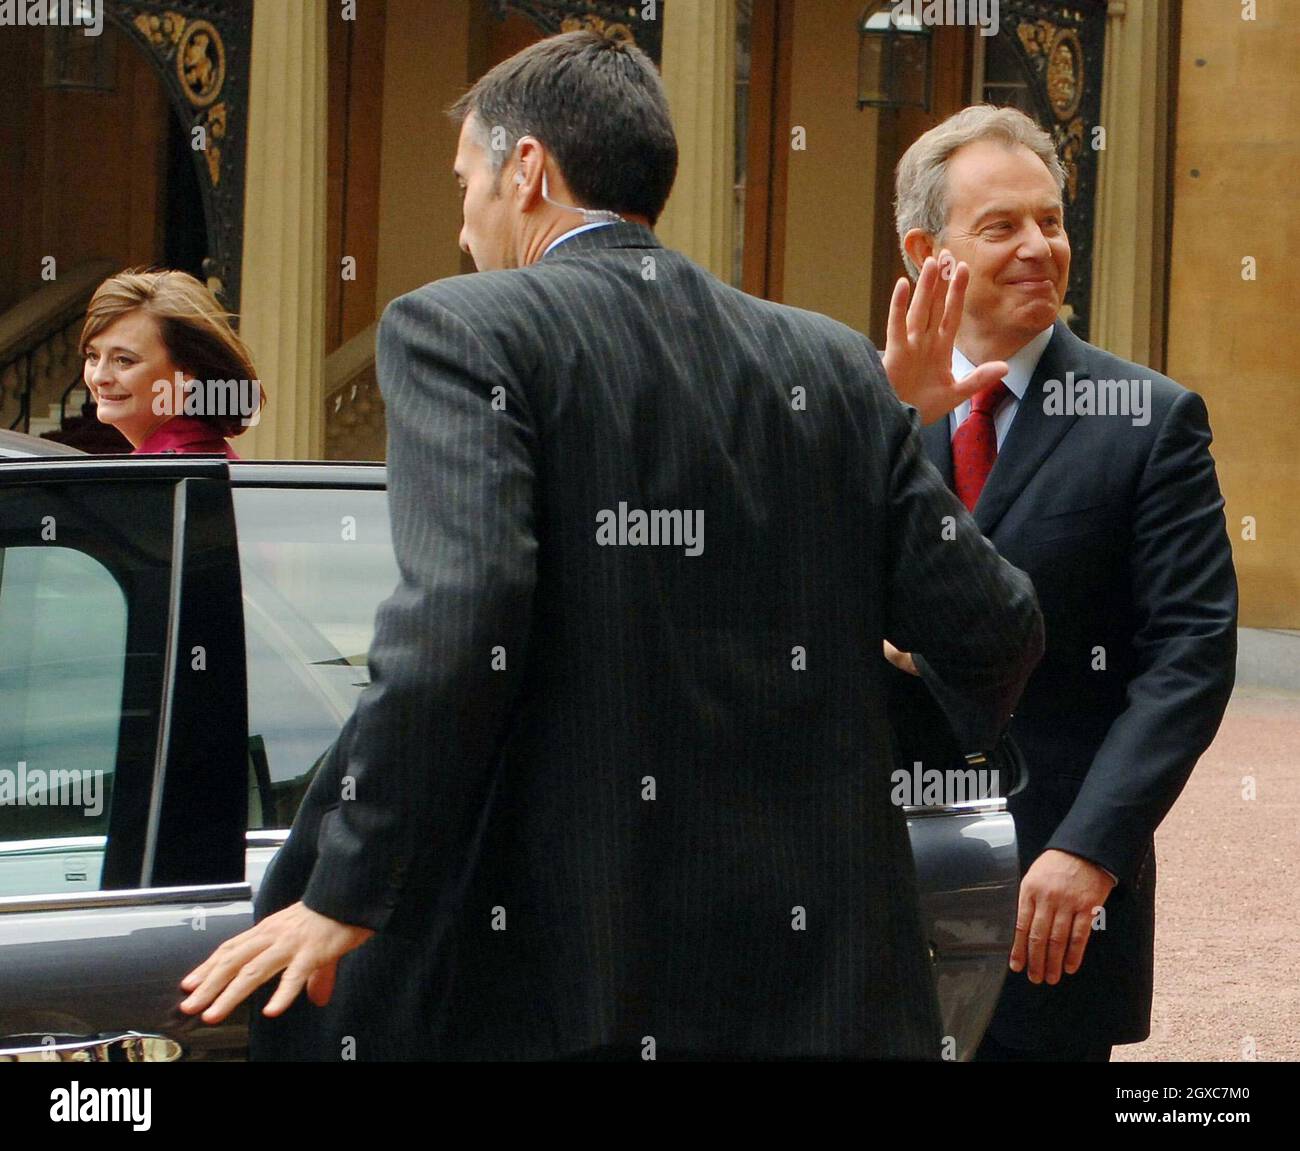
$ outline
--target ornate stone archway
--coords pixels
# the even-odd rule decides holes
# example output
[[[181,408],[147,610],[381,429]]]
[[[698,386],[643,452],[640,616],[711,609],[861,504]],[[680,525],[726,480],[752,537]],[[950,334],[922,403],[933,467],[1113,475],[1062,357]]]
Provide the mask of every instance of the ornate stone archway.
[[[193,151],[205,218],[207,253],[202,270],[227,309],[237,312],[240,304],[252,14],[252,0],[106,0],[105,15],[145,52],[157,70],[181,124],[191,138],[203,144]]]
[[[1076,0],[1072,4],[1053,0],[1002,0],[999,35],[1012,49],[1028,81],[1035,117],[1053,136],[1066,171],[1065,220],[1072,250],[1070,286],[1066,302],[1072,311],[1071,327],[1081,338],[1089,339],[1092,286],[1093,245],[1099,152],[1094,145],[1094,130],[1100,121],[1107,6],[1104,0]]]

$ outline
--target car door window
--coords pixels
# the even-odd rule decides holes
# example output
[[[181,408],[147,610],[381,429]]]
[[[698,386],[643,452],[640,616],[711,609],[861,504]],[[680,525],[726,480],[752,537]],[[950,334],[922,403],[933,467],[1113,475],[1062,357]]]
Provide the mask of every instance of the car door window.
[[[12,851],[0,873],[0,897],[94,888],[99,885],[117,752],[127,649],[127,601],[113,574],[95,558],[69,547],[10,547],[0,551],[0,839],[8,844],[31,843],[29,852]]]
[[[394,590],[398,578],[389,529],[386,492],[377,488],[299,488],[237,487],[233,494],[239,545],[246,631],[250,744],[249,829],[288,828],[323,753],[331,746],[369,679],[367,660],[377,606]]]
[[[31,896],[68,896],[137,884],[145,866],[146,841],[159,825],[150,819],[150,797],[158,767],[168,643],[177,494],[174,478],[140,466],[110,476],[102,466],[70,460],[52,464],[6,463],[0,471],[0,900]]]

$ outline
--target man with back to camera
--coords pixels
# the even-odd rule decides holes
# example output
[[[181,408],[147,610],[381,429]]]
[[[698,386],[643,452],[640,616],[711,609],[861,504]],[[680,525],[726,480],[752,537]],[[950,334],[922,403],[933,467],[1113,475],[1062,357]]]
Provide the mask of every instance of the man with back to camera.
[[[215,1023],[279,971],[285,974],[254,1001],[253,1057],[336,1059],[346,1038],[355,1059],[826,1057],[939,1058],[939,1025],[904,816],[891,802],[883,635],[924,653],[922,672],[971,746],[992,746],[1042,648],[1041,621],[1028,579],[998,557],[922,455],[912,412],[898,402],[868,341],[829,319],[745,296],[658,243],[652,230],[671,188],[678,155],[661,81],[635,47],[583,31],[540,41],[491,70],[455,106],[463,125],[454,170],[465,200],[461,244],[481,271],[432,283],[389,304],[379,330],[378,372],[389,416],[390,507],[401,585],[378,612],[369,685],[320,770],[259,894],[259,922],[186,977],[184,1010]],[[951,349],[932,333],[901,359],[910,367]],[[944,518],[957,518],[958,539],[942,539]]]
[[[1106,1061],[1114,1044],[1139,1042],[1150,1034],[1156,866],[1152,836],[1219,727],[1235,677],[1237,589],[1203,399],[1167,378],[1080,341],[1058,317],[1068,280],[1070,249],[1064,226],[1064,171],[1047,134],[1017,109],[966,108],[918,138],[897,169],[896,225],[910,274],[920,276],[910,310],[908,281],[896,284],[884,362],[901,397],[921,410],[925,451],[1001,554],[1032,577],[1045,616],[1047,648],[1009,728],[1028,764],[1029,786],[1008,801],[1016,822],[1023,874],[1009,976],[977,1060]],[[931,256],[942,249],[971,268],[952,357],[954,374],[997,360],[1006,373],[954,410],[955,395],[905,365],[913,325],[943,309]],[[924,684],[896,672],[893,699],[909,762],[957,763],[959,750]],[[906,656],[894,651],[892,661],[909,671]]]

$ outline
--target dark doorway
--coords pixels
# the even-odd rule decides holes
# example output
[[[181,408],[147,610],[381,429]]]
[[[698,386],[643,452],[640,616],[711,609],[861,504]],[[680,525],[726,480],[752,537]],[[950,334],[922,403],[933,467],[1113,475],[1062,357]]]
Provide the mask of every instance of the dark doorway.
[[[184,128],[173,110],[169,110],[166,158],[166,173],[163,217],[164,227],[162,260],[166,267],[187,272],[204,281],[203,263],[207,253],[206,224],[201,191],[189,132]]]

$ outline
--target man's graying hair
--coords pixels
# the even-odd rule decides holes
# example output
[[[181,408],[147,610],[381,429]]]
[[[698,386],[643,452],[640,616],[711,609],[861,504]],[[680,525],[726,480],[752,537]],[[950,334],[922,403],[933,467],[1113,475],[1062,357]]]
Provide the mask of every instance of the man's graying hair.
[[[1028,116],[1017,109],[984,104],[965,108],[922,135],[908,148],[897,167],[895,210],[897,232],[901,249],[904,237],[911,229],[920,229],[938,238],[948,222],[947,169],[950,158],[959,149],[980,140],[993,140],[1011,147],[1023,144],[1042,161],[1055,181],[1060,195],[1064,195],[1066,174],[1049,135]],[[903,248],[903,259],[910,278],[916,280],[920,271]]]
[[[478,141],[489,153],[498,184],[503,163],[522,135],[533,135],[549,150],[579,206],[647,217],[653,225],[661,214],[676,175],[678,151],[664,88],[652,61],[635,45],[592,31],[583,30],[543,39],[495,66],[449,109],[453,121],[462,122],[472,115]]]

